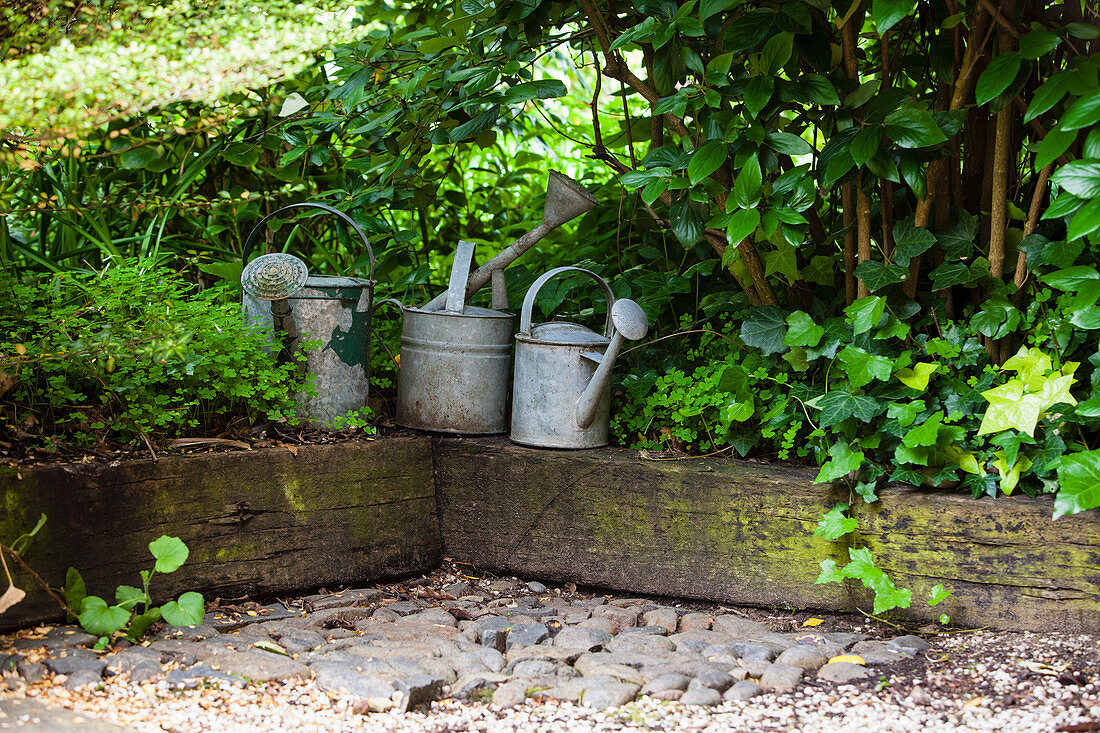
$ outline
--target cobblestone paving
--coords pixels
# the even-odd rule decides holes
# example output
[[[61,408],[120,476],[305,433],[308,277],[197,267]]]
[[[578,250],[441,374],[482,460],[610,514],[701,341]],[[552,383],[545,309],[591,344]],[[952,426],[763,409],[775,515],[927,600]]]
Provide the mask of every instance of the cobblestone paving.
[[[925,637],[899,632],[883,635],[878,624],[834,617],[816,626],[805,615],[769,614],[591,594],[508,578],[457,580],[452,572],[419,583],[323,593],[267,606],[246,602],[220,603],[198,627],[164,628],[140,646],[119,644],[103,653],[90,649],[96,638],[72,626],[42,627],[0,639],[0,701],[30,698],[86,712],[143,730],[452,730],[696,728],[739,726],[762,730],[873,730],[878,715],[895,716],[886,730],[973,729],[1036,725],[1043,730],[1100,730],[1097,638],[1075,636],[1063,645],[1021,643],[983,661],[982,651],[998,642],[980,635]]]

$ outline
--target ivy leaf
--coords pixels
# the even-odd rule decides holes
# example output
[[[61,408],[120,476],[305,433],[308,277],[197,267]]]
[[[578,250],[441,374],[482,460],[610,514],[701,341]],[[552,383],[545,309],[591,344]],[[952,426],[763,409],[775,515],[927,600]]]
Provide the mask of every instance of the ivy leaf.
[[[1000,475],[1000,487],[1004,494],[1011,495],[1017,485],[1022,474],[1032,468],[1032,461],[1025,456],[1019,456],[1012,464],[1003,449],[994,453],[995,458],[994,466]]]
[[[889,114],[885,119],[885,133],[901,147],[906,148],[916,148],[932,146],[948,140],[946,136],[933,117],[927,110],[911,108],[901,108]]]
[[[874,0],[872,4],[872,16],[879,34],[884,34],[898,22],[914,13],[917,5],[916,0]]]
[[[896,264],[907,267],[912,258],[922,254],[933,246],[937,241],[937,237],[930,231],[922,227],[916,227],[911,216],[896,223],[893,229],[893,236],[895,244],[894,253],[894,260]]]
[[[1055,498],[1055,519],[1065,515],[1078,513],[1100,506],[1100,449],[1088,451],[1084,451],[1063,455],[1057,462],[1057,470],[1059,490]]]
[[[110,635],[124,628],[129,620],[131,615],[129,611],[118,606],[108,606],[104,600],[96,596],[86,596],[82,602],[78,619],[82,627],[90,633],[100,636]]]
[[[979,233],[979,218],[961,209],[956,223],[946,229],[936,233],[936,241],[944,250],[945,257],[949,260],[968,258],[972,255],[975,242]]]
[[[871,260],[866,260],[858,265],[855,271],[856,276],[863,281],[869,291],[875,292],[889,285],[899,283],[905,280],[909,273],[908,268],[902,265],[879,262]]]
[[[838,441],[829,448],[830,460],[823,464],[813,483],[828,483],[846,477],[851,472],[859,469],[864,460],[864,453],[860,451],[854,451],[843,441]],[[844,504],[844,510],[847,510],[848,506]],[[827,537],[827,539],[834,539],[837,537]],[[852,522],[854,527],[855,522],[853,518]]]
[[[849,378],[851,388],[857,389],[875,380],[885,381],[889,379],[892,368],[892,360],[886,357],[871,354],[856,346],[850,345],[841,350],[838,358]]]
[[[931,376],[938,368],[939,364],[935,362],[931,363],[920,363],[914,364],[912,368],[904,368],[898,371],[895,375],[903,384],[912,389],[922,392],[926,390]]]
[[[903,444],[907,447],[931,447],[936,445],[943,416],[943,411],[936,411],[930,415],[923,424],[907,432],[903,437]]]
[[[847,390],[832,390],[813,401],[814,405],[821,410],[820,422],[822,427],[829,427],[851,417],[855,417],[864,422],[870,422],[873,417],[882,411],[882,406],[873,398],[863,395],[853,395]]]
[[[975,98],[978,105],[983,105],[1002,94],[1016,78],[1021,66],[1021,58],[1019,53],[1014,52],[1002,54],[993,59],[979,77],[975,89]]]
[[[820,562],[820,566],[822,570],[814,584],[835,583],[843,583],[844,577],[838,568],[835,561],[830,558]]]
[[[970,270],[966,264],[955,262],[945,262],[930,273],[930,278],[932,282],[934,290],[942,290],[957,285],[968,283],[972,278]]]
[[[744,93],[744,106],[751,116],[756,117],[764,108],[770,100],[774,90],[775,79],[771,76],[757,76],[751,78],[746,86]]]
[[[857,335],[878,327],[885,311],[886,299],[880,296],[869,296],[857,300],[845,308],[845,312],[852,322],[854,334]]]
[[[858,525],[857,519],[844,515],[849,509],[849,504],[837,504],[834,508],[821,517],[813,535],[828,540],[835,540],[855,530]],[[823,483],[819,479],[818,483]]]
[[[740,332],[742,341],[748,346],[760,349],[766,355],[780,352],[787,349],[783,342],[787,331],[787,325],[781,310],[774,306],[752,306],[750,310],[750,316],[742,324]]]
[[[728,145],[723,141],[712,140],[705,143],[692,154],[687,170],[690,181],[693,185],[707,178],[719,168],[727,159]]]
[[[1027,393],[1024,383],[1016,378],[1003,385],[980,393],[989,403],[978,430],[978,436],[999,432],[1010,429],[1017,429],[1033,437],[1035,427],[1044,408],[1042,399],[1039,395]]]
[[[810,315],[802,311],[795,311],[787,315],[786,320],[788,327],[784,340],[784,344],[795,346],[816,346],[820,341],[825,331],[824,327],[817,324]]]
[[[180,627],[185,626],[194,626],[202,622],[204,611],[203,596],[196,592],[190,591],[182,594],[177,601],[171,601],[161,606],[161,613],[165,621],[174,626]]]
[[[171,573],[178,569],[187,559],[189,552],[185,544],[178,538],[163,535],[157,539],[149,543],[149,549],[156,561],[154,571],[162,573]]]
[[[896,419],[901,427],[907,427],[915,421],[916,416],[926,409],[926,403],[922,400],[915,400],[908,403],[890,403],[887,409],[887,418]]]

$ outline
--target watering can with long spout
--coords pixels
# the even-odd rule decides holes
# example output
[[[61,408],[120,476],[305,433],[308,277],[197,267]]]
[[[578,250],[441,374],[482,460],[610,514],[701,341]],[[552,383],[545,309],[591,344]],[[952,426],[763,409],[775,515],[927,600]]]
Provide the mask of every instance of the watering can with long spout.
[[[516,337],[511,440],[524,445],[558,448],[590,448],[606,445],[608,441],[611,371],[624,340],[642,338],[649,328],[646,314],[638,304],[628,299],[615,300],[608,283],[591,271],[576,267],[561,267],[546,272],[536,280],[526,294],[521,311],[519,332]],[[550,279],[567,272],[577,272],[594,278],[606,297],[608,311],[603,335],[579,324],[564,322],[549,322],[532,326],[532,310],[537,293]]]

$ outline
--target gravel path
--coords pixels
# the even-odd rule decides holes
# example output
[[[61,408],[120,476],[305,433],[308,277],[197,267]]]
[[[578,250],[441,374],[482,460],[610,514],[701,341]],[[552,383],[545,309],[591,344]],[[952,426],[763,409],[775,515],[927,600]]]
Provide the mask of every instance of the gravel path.
[[[452,568],[413,583],[316,595],[265,607],[250,602],[218,603],[202,625],[185,630],[163,629],[144,645],[96,653],[87,648],[92,637],[70,627],[40,627],[0,639],[0,730],[13,728],[11,710],[27,700],[54,705],[140,731],[410,731],[852,731],[1100,731],[1100,636],[980,632],[918,636],[854,617],[780,613],[578,593],[573,586],[549,588],[535,581],[470,578]]]

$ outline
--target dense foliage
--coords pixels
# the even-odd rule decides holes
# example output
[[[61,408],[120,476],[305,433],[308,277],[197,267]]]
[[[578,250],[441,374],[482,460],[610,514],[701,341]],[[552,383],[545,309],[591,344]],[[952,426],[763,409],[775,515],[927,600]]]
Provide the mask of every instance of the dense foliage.
[[[380,294],[421,301],[445,283],[452,247],[461,237],[477,242],[483,260],[538,220],[545,167],[560,167],[587,184],[605,204],[573,227],[555,233],[507,274],[513,303],[545,266],[582,263],[611,279],[617,295],[636,298],[647,310],[657,339],[626,353],[616,393],[615,432],[625,445],[814,462],[821,481],[845,481],[854,500],[874,501],[886,480],[966,489],[975,496],[1054,494],[1055,516],[1100,507],[1100,316],[1100,28],[1090,3],[879,0],[644,0],[630,5],[539,1],[487,3],[366,4],[359,39],[327,50],[303,73],[266,89],[222,97],[217,110],[189,101],[102,125],[68,148],[32,148],[8,136],[0,254],[13,273],[96,268],[131,254],[169,260],[203,287],[239,274],[241,239],[258,217],[291,200],[322,199],[350,213],[369,234],[379,259]],[[302,216],[265,231],[266,248],[295,251],[322,272],[361,271],[366,257],[332,228]],[[846,568],[823,568],[823,581],[857,576],[891,602],[906,601],[856,548]],[[557,289],[540,304],[585,316],[604,307]],[[842,508],[818,528],[830,540],[845,535]],[[397,319],[375,319],[384,343],[396,349]],[[393,361],[376,349],[375,375],[392,382]]]

